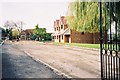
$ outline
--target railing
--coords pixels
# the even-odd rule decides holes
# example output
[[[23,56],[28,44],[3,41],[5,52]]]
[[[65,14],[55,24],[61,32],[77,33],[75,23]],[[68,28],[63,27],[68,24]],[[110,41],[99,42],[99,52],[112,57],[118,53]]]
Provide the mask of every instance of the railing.
[[[101,64],[101,79],[106,80],[120,80],[120,40],[118,38],[118,31],[117,20],[115,20],[115,31],[114,38],[113,40],[112,33],[112,28],[111,24],[113,20],[114,21],[112,18],[113,10],[115,13],[116,7],[116,3],[112,2],[111,3],[110,1],[108,6],[106,6],[106,3],[104,3],[100,2],[100,52],[101,56],[100,54]],[[105,23],[105,28],[103,31],[103,26],[102,22],[103,24],[102,17],[102,9],[103,5],[105,7],[109,7],[107,8],[103,8],[105,9],[105,13],[109,8],[109,31],[110,29],[109,36],[109,41],[108,38],[106,24],[106,20]],[[116,17],[115,15],[114,17]],[[106,13],[105,14],[106,16]]]

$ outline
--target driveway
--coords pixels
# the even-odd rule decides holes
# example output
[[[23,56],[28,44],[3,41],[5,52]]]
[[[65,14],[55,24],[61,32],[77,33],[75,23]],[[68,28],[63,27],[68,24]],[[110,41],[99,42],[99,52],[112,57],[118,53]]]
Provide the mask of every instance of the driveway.
[[[61,75],[58,74],[48,67],[43,64],[44,63],[37,62],[27,55],[22,51],[22,47],[21,45],[21,50],[17,48],[17,47],[14,43],[6,42],[5,43],[2,47],[2,77],[5,78],[65,78],[65,76]]]
[[[36,59],[47,64],[53,68],[71,77],[76,78],[99,78],[100,76],[100,63],[99,52],[98,50],[94,50],[83,48],[73,47],[69,46],[55,45],[46,43],[42,43],[33,41],[21,41],[19,42],[14,42],[13,44],[22,51],[23,51],[28,54],[35,59]]]

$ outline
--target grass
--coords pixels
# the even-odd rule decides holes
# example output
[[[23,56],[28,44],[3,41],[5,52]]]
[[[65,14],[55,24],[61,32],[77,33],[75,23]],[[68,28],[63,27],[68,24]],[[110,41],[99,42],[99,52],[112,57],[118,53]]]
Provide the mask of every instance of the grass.
[[[62,43],[54,42],[53,44],[61,45],[74,46],[80,47],[91,48],[99,49],[100,48],[100,44],[90,44],[78,43]]]
[[[104,43],[104,47],[105,49],[114,50],[120,51],[119,50],[119,46],[117,44],[117,49],[116,49],[116,45],[114,44],[108,44],[110,45],[106,44],[106,46]],[[113,47],[114,47],[115,48],[113,48]],[[112,49],[111,49],[111,48],[112,48]]]

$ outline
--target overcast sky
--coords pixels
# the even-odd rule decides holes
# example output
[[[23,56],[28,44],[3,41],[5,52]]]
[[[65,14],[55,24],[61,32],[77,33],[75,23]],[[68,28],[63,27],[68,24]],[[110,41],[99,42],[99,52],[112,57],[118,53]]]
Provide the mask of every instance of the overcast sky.
[[[35,28],[33,27],[37,24],[39,24],[39,27],[44,27],[46,28],[48,32],[52,32],[53,30],[53,26],[54,20],[59,19],[61,15],[62,16],[66,15],[68,4],[69,0],[1,0],[0,7],[0,15],[2,20],[1,21],[0,25],[3,26],[3,25],[6,20],[19,21],[23,21],[25,24],[23,28],[25,29],[30,28]],[[2,15],[1,13],[2,11]]]

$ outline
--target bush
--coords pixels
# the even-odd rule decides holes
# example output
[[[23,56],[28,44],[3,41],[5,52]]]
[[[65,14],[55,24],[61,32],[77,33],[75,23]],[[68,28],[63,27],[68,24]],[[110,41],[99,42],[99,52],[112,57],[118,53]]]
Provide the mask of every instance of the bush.
[[[31,38],[31,40],[34,40],[38,37],[36,35],[32,35]]]

